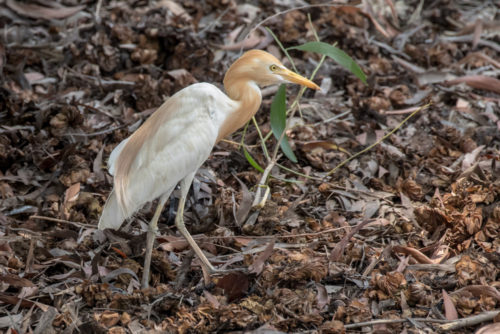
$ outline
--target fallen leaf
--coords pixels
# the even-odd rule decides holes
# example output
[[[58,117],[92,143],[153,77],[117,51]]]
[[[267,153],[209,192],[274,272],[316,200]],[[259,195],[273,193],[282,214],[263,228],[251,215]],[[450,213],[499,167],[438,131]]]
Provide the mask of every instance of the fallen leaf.
[[[243,274],[238,272],[234,272],[224,276],[217,283],[217,287],[223,289],[224,293],[226,296],[229,303],[242,297],[246,294],[249,287],[249,281],[247,276]]]
[[[235,175],[233,175],[239,183],[241,187],[242,195],[242,199],[240,204],[236,210],[235,203],[233,207],[233,212],[234,216],[237,226],[241,226],[246,219],[252,207],[253,197],[252,193],[248,189],[246,185]]]
[[[458,319],[458,313],[452,300],[443,288],[442,292],[443,300],[443,305],[445,312],[445,316],[447,320],[454,320]]]
[[[479,154],[484,148],[486,146],[482,145],[473,150],[472,152],[468,153],[466,153],[462,162],[462,169],[463,171],[466,170],[472,166],[476,161]]]
[[[15,288],[30,287],[34,287],[35,285],[29,280],[25,278],[22,278],[16,275],[12,274],[3,274],[5,275],[0,275],[0,281],[10,286]]]
[[[65,192],[64,204],[67,205],[68,203],[76,201],[77,198],[80,191],[80,184],[79,182],[70,186]]]
[[[319,283],[316,283],[317,293],[316,299],[318,308],[320,311],[323,310],[324,307],[330,303],[330,299],[326,289],[325,286]]]
[[[213,308],[218,309],[220,306],[220,304],[216,297],[208,291],[206,290],[204,290],[203,293],[204,297],[208,300],[213,307]]]
[[[265,262],[271,255],[274,248],[274,246],[275,242],[273,238],[268,244],[264,250],[257,258],[254,262],[249,268],[249,272],[257,274],[257,275],[261,273],[264,267]]]

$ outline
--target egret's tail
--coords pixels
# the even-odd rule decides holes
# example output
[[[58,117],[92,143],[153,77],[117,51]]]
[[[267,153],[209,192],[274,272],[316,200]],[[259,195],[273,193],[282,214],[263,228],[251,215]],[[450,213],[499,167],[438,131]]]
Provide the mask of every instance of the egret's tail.
[[[97,227],[101,230],[108,228],[117,229],[121,226],[123,221],[127,218],[121,207],[119,205],[114,190],[110,194],[106,202],[104,207]]]

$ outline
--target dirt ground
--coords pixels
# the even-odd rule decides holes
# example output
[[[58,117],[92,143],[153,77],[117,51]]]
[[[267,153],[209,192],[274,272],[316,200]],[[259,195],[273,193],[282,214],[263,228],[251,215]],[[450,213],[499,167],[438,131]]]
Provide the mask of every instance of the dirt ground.
[[[483,0],[338,1],[334,3],[276,0],[251,1],[221,0],[152,1],[0,0],[0,333],[204,333],[208,332],[259,333],[500,333],[500,19],[498,2]],[[292,65],[266,28],[270,29],[287,48],[315,40],[315,31],[322,42],[335,44],[357,61],[367,76],[367,85],[327,57],[314,78],[323,91],[306,90],[287,135],[299,162],[293,163],[282,154],[268,179],[270,195],[261,209],[251,207],[262,173],[251,166],[240,143],[262,168],[268,165],[261,138],[271,131],[269,111],[277,87],[264,89],[262,107],[243,135],[242,129],[219,143],[196,177],[184,214],[189,229],[215,266],[222,268],[249,268],[251,273],[237,272],[209,277],[173,223],[179,194],[175,191],[161,217],[152,262],[150,289],[140,290],[147,224],[153,215],[154,203],[145,207],[118,231],[97,231],[97,222],[113,183],[105,164],[114,147],[139,127],[170,95],[196,82],[210,82],[221,88],[223,74],[245,49],[259,48],[273,53],[288,66]],[[309,77],[322,57],[318,54],[289,50],[299,73]],[[341,162],[373,144],[397,127],[391,136],[329,174]],[[288,102],[293,101],[300,88],[288,86]],[[276,141],[272,135],[264,144],[273,152]],[[430,102],[402,125],[407,115]]]

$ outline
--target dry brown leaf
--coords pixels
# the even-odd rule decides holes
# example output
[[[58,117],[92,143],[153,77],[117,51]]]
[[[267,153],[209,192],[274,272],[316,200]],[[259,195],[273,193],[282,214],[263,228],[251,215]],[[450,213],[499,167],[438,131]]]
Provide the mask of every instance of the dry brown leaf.
[[[261,43],[266,39],[266,35],[261,35],[256,31],[252,33],[246,38],[239,42],[236,42],[231,44],[221,45],[217,45],[220,49],[230,51],[238,51],[242,49],[245,50],[251,49],[255,47]]]
[[[217,309],[220,307],[220,303],[215,296],[208,291],[206,290],[204,290],[203,293],[204,297],[209,301],[213,308]]]
[[[252,207],[253,197],[252,193],[249,191],[247,186],[235,175],[234,176],[241,187],[242,197],[241,202],[237,209],[235,209],[235,202],[233,208],[234,217],[237,225],[240,226],[244,223]]]
[[[342,239],[335,247],[331,252],[329,257],[330,261],[336,261],[334,262],[340,261],[340,259],[344,251],[344,250],[352,236],[357,233],[371,221],[367,219],[357,224],[349,233],[345,235]]]
[[[249,281],[247,276],[243,274],[238,272],[234,272],[226,275],[217,281],[217,287],[222,289],[227,298],[229,302],[239,299],[246,294],[249,287]]]
[[[249,268],[249,273],[254,273],[258,275],[262,272],[263,268],[264,268],[265,262],[271,255],[274,249],[275,240],[273,238],[266,246],[264,250],[257,258]]]
[[[444,305],[443,306],[445,310],[445,316],[447,320],[454,320],[458,319],[458,313],[452,300],[445,290],[442,290],[443,303]]]
[[[110,334],[125,334],[128,332],[122,327],[116,326],[111,328],[110,328],[107,333]]]
[[[329,296],[325,287],[325,286],[319,283],[316,283],[316,287],[318,292],[317,295],[317,300],[316,298],[318,308],[320,311],[323,310],[324,307],[329,304],[330,300]]]
[[[473,165],[476,161],[479,154],[485,147],[486,146],[482,145],[473,150],[472,152],[468,153],[466,153],[462,162],[462,170],[464,171],[473,166]],[[499,83],[500,85],[500,80]]]
[[[480,264],[472,259],[467,255],[463,255],[460,260],[456,264],[455,266],[459,283],[463,286],[469,285],[471,282],[475,282],[480,274]]]
[[[431,264],[436,263],[430,259],[425,255],[418,250],[411,247],[402,246],[398,245],[393,246],[393,252],[399,252],[404,254],[411,255],[418,263]]]
[[[397,271],[387,272],[384,276],[378,272],[374,272],[372,275],[372,283],[384,292],[390,295],[393,295],[407,284],[406,280],[403,274]]]
[[[167,72],[168,75],[172,77],[175,81],[179,88],[183,88],[198,82],[190,72],[185,69],[181,68],[181,69],[172,70]]]
[[[12,274],[3,274],[5,275],[0,275],[0,281],[12,287],[17,288],[30,287],[34,287],[35,285],[29,280],[25,278],[22,278],[16,275]]]
[[[79,182],[72,185],[65,191],[64,204],[66,205],[71,202],[75,202],[77,200],[80,190],[80,182]]]
[[[335,320],[331,320],[333,321],[328,321],[323,323],[320,328],[321,329],[321,333],[328,334],[345,334],[345,329],[344,325],[341,321]]]

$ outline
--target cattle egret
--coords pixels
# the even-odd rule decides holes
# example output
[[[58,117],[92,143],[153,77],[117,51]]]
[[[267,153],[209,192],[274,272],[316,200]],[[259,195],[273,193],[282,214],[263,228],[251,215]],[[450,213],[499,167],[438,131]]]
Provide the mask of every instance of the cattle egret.
[[[130,136],[119,144],[111,153],[108,164],[110,174],[114,176],[114,187],[106,202],[98,225],[99,229],[118,229],[124,220],[130,217],[146,203],[159,199],[153,218],[149,224],[142,280],[141,284],[144,289],[148,287],[151,258],[159,216],[169,196],[179,182],[181,195],[175,220],[178,230],[182,234],[210,273],[217,271],[211,264],[185,227],[183,214],[186,198],[196,172],[208,157],[215,144],[247,123],[256,113],[261,105],[262,97],[259,87],[284,82],[299,84],[314,89],[320,89],[315,83],[289,70],[275,56],[260,50],[249,50],[232,64],[226,74],[223,82],[227,95],[214,85],[206,83],[197,83],[180,90],[165,102]]]

